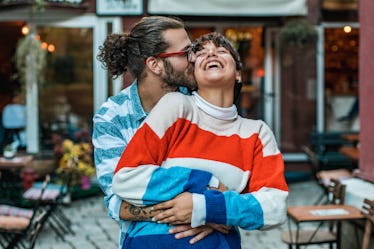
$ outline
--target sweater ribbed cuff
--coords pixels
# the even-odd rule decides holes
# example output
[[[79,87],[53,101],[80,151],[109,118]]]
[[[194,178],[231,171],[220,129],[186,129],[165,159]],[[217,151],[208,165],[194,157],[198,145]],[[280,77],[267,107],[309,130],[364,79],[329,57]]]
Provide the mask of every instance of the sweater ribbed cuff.
[[[219,191],[215,190],[208,190],[204,192],[204,194],[206,202],[206,223],[226,224],[226,208],[225,199],[223,193]]]

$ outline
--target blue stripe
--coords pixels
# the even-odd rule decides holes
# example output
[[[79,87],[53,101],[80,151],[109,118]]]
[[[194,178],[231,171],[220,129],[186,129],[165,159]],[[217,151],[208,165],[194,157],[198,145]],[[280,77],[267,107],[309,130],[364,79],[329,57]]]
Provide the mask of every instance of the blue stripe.
[[[120,105],[121,105],[127,101],[131,100],[130,99],[128,95],[123,94],[120,94],[110,97],[110,100],[114,102],[115,104]]]
[[[190,176],[183,192],[197,193],[201,194],[206,190],[210,180],[212,176],[212,174],[208,172],[200,170],[193,170],[190,175]]]
[[[179,167],[175,166],[167,169],[159,167],[153,172],[149,182],[145,193],[142,198],[144,204],[149,205],[164,201],[170,200],[182,192],[201,193],[207,188],[208,183],[212,177],[211,173],[198,170],[192,170],[188,168]],[[197,179],[192,180],[195,176]]]
[[[122,135],[119,129],[110,122],[97,122],[94,124],[93,139],[97,139],[99,137],[103,135],[109,136],[122,138]]]
[[[125,147],[126,146],[123,146],[119,147],[114,147],[107,149],[95,148],[94,156],[95,164],[95,165],[99,165],[104,161],[102,160],[112,159],[112,158],[120,156],[123,151]],[[115,164],[114,168],[116,166]]]
[[[96,113],[98,115],[104,115],[108,110],[108,108],[104,107],[100,108]]]
[[[206,222],[208,223],[227,224],[226,221],[226,205],[222,205],[225,203],[225,198],[222,192],[215,190],[208,190],[204,192],[204,194],[206,201]]]
[[[241,194],[231,191],[226,191],[224,194],[225,198],[225,202],[227,209],[227,225],[236,225],[240,223],[240,227],[246,230],[253,230],[261,228],[264,224],[263,213],[262,207],[256,198],[251,194],[245,194],[239,195]]]
[[[143,119],[138,119],[138,116],[140,115],[134,114],[130,114],[128,115],[122,116],[118,115],[114,117],[111,121],[112,123],[118,127],[121,127],[121,130],[132,128],[134,129],[139,127]],[[144,118],[145,120],[145,117]]]
[[[175,239],[173,234],[163,234],[136,236],[137,237],[127,236],[122,248],[125,249],[183,249],[189,248],[194,249],[241,249],[240,241],[240,237],[238,232],[232,229],[232,232],[226,235],[218,232],[214,232],[200,241],[194,244],[190,244],[189,241],[192,237],[188,237],[180,239]]]

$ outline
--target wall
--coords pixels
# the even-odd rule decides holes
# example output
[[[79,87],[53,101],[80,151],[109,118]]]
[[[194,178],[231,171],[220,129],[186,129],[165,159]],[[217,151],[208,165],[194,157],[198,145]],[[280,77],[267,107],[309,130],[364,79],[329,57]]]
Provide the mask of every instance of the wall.
[[[360,111],[360,136],[361,140],[360,145],[360,161],[359,165],[360,171],[359,176],[374,183],[374,153],[372,152],[374,147],[374,117],[373,113],[374,99],[374,81],[373,83],[374,75],[374,52],[373,48],[374,40],[374,17],[372,13],[374,10],[374,1],[370,0],[361,0],[359,5],[360,21],[360,34],[359,59],[360,57],[359,66],[359,81]]]

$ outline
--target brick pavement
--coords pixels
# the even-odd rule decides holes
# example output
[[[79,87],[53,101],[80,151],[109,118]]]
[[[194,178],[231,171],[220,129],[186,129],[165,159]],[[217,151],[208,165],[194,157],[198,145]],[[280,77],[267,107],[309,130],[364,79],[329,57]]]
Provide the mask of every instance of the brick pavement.
[[[101,196],[97,196],[76,201],[63,208],[64,213],[70,218],[73,224],[73,229],[76,234],[65,236],[65,241],[61,240],[51,229],[46,223],[36,243],[35,249],[112,249],[117,249],[118,227],[116,222],[107,217],[105,207]],[[280,240],[280,231],[287,229],[287,223],[277,228],[266,231],[242,231],[243,245],[243,249],[285,249],[289,247]],[[317,198],[322,190],[312,181],[293,183],[289,184],[290,189],[290,193],[288,201],[289,205],[312,204]],[[308,246],[309,249],[317,249],[328,248],[327,246]]]

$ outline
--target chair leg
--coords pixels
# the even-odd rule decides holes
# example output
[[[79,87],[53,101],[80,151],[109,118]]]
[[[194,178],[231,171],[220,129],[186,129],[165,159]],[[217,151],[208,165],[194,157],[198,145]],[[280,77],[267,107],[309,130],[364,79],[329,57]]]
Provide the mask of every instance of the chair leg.
[[[362,245],[362,249],[369,249],[370,236],[371,236],[372,225],[371,221],[367,220],[366,219],[364,234]]]

